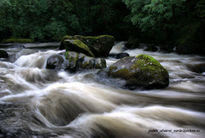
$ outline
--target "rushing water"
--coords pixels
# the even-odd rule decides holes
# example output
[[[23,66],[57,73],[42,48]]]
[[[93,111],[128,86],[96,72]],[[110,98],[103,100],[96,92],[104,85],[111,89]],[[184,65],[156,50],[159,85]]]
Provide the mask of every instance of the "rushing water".
[[[205,58],[193,55],[180,55],[172,53],[147,52],[142,49],[127,50],[123,51],[123,43],[117,43],[111,52],[114,53],[126,52],[133,56],[144,53],[148,54],[154,57],[168,70],[170,77],[170,83],[169,87],[165,89],[149,90],[129,90],[118,88],[117,85],[114,86],[96,82],[93,76],[97,70],[86,71],[73,74],[63,71],[57,71],[45,69],[46,62],[48,57],[61,51],[49,49],[25,49],[21,47],[5,48],[12,56],[8,61],[4,59],[0,59],[0,137],[39,137],[82,138],[147,138],[151,137],[188,138],[203,138],[205,134],[205,71],[204,73]],[[107,59],[108,66],[118,60],[111,58]]]

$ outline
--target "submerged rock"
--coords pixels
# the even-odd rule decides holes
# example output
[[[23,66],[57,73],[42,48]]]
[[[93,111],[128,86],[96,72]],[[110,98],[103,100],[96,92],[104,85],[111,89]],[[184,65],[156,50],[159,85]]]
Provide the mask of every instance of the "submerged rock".
[[[201,73],[205,72],[205,64],[201,63],[202,64],[188,64],[187,67],[192,71],[197,73]]]
[[[132,89],[138,88],[140,87],[145,89],[160,88],[164,88],[168,86],[169,82],[169,75],[167,71],[157,60],[150,56],[146,55],[140,55],[136,57],[126,57],[122,59],[121,59],[112,65],[106,70],[109,77],[122,79],[126,81],[125,87]]]
[[[9,56],[7,52],[3,50],[0,50],[0,58],[8,58]]]
[[[73,36],[65,36],[62,41],[60,47],[60,49],[67,49],[72,51],[79,52],[83,53],[89,56],[102,57],[107,57],[114,44],[115,38],[113,36],[109,35],[91,36],[84,36],[77,35]],[[79,45],[80,43],[84,45],[83,46],[79,46],[80,48],[80,50],[75,47],[72,47],[74,46],[69,43],[73,43],[72,44],[77,40],[78,40]],[[91,54],[92,53],[94,54]]]
[[[113,53],[109,54],[109,56],[114,58],[119,59],[126,57],[129,57],[129,54],[127,53],[122,53],[114,54],[116,53]]]
[[[75,72],[80,70],[89,69],[101,69],[106,68],[106,63],[105,59],[101,58],[95,58],[86,56],[85,54],[73,52],[68,52],[67,50],[67,52],[60,54],[56,55],[52,55],[52,56],[48,58],[46,68],[49,69],[58,69],[56,70],[63,69],[71,72]]]
[[[155,45],[151,44],[147,44],[147,46],[143,49],[146,51],[150,51],[154,52],[159,51],[160,48]]]
[[[47,59],[47,63],[46,68],[49,69],[58,69],[56,70],[61,69],[61,67],[64,61],[64,58],[60,55],[53,55]]]

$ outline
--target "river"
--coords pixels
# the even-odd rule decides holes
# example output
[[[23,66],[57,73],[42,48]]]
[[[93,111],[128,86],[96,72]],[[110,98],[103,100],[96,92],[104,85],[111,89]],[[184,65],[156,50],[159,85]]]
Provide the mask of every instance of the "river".
[[[72,74],[61,70],[62,71],[47,70],[45,67],[48,56],[62,52],[52,47],[36,48],[16,46],[5,48],[0,48],[7,51],[11,56],[9,60],[0,59],[0,137],[26,137],[41,138],[48,137],[71,138],[150,138],[154,137],[171,138],[204,138],[205,134],[205,107],[205,57],[194,55],[179,55],[174,53],[148,52],[141,49],[136,49],[123,51],[124,42],[120,42],[115,45],[111,51],[113,53],[127,52],[132,56],[136,56],[143,53],[148,54],[154,57],[168,70],[170,78],[169,88],[152,90],[129,90],[118,88],[116,82],[113,82],[114,86],[95,81],[94,77],[97,70],[89,70]],[[117,59],[111,58],[106,59],[108,66],[117,61]],[[106,81],[106,77],[101,79]]]

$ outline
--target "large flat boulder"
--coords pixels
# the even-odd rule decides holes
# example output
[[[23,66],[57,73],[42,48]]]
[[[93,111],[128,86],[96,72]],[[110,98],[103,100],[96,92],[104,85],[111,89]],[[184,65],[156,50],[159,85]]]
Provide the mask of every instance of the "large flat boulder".
[[[65,49],[67,50],[65,51],[74,51],[79,53],[83,53],[89,56],[94,57],[95,57],[93,53],[86,44],[81,41],[82,40],[74,39],[65,39],[62,43],[61,45],[64,45]]]
[[[77,35],[73,36],[65,36],[62,41],[60,47],[60,49],[68,49],[72,51],[80,52],[90,56],[93,56],[90,53],[92,52],[93,53],[95,57],[107,57],[114,44],[115,40],[115,38],[113,36],[109,35],[91,36],[86,36]],[[83,50],[79,51],[81,50],[77,49],[68,43],[66,42],[75,41],[73,40],[77,40],[81,42],[86,45],[84,51]],[[90,50],[89,54],[86,52],[85,51],[89,51]],[[89,50],[88,49],[89,47]]]

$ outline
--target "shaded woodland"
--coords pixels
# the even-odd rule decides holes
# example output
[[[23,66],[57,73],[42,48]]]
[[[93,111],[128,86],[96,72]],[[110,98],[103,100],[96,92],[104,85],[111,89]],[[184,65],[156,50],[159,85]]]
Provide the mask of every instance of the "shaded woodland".
[[[14,38],[27,38],[37,42],[57,41],[61,40],[63,36],[68,35],[92,35],[90,36],[105,34],[113,35],[118,41],[128,41],[127,48],[135,48],[139,46],[139,43],[144,43],[149,44],[151,50],[153,45],[158,45],[166,51],[171,52],[175,49],[178,53],[193,54],[191,53],[204,54],[205,50],[204,46],[205,42],[204,36],[205,36],[205,0],[165,0],[116,0],[86,0],[82,1],[78,0],[12,0],[0,0],[0,39],[3,43],[8,38],[16,39]]]

